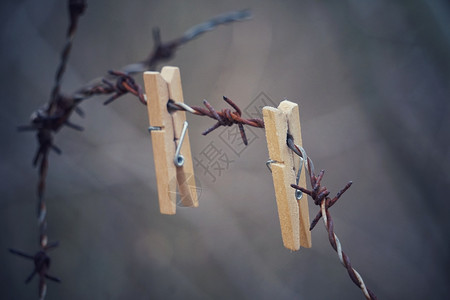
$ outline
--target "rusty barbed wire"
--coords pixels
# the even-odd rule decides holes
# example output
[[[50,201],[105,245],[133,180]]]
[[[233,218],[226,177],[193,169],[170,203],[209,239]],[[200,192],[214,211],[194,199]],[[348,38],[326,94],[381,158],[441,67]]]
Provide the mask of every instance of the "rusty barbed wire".
[[[189,29],[180,37],[169,42],[163,43],[161,42],[160,29],[157,27],[153,29],[153,33],[154,49],[147,59],[141,62],[125,66],[121,71],[130,75],[143,72],[151,69],[155,69],[156,65],[162,61],[170,59],[174,57],[176,50],[188,42],[207,32],[212,30],[221,25],[239,21],[247,20],[251,18],[251,11],[247,9],[243,10],[233,11],[216,16],[204,22],[194,26]]]
[[[19,126],[19,131],[29,130],[33,130],[37,131],[37,138],[39,146],[33,159],[33,164],[35,167],[39,165],[39,176],[37,190],[38,199],[37,212],[39,235],[39,244],[40,250],[33,256],[24,253],[18,250],[12,249],[8,249],[12,253],[34,261],[34,270],[24,283],[29,283],[37,273],[39,276],[38,295],[41,300],[45,299],[47,288],[47,279],[60,283],[59,279],[48,274],[51,260],[46,251],[58,247],[58,242],[49,245],[47,231],[47,209],[44,195],[48,168],[48,154],[52,150],[59,154],[61,150],[53,144],[53,136],[52,131],[58,131],[64,125],[80,130],[83,129],[77,125],[71,123],[68,119],[72,111],[77,111],[82,115],[81,111],[76,109],[76,101],[68,98],[61,95],[60,91],[61,81],[64,74],[72,46],[78,23],[79,18],[84,12],[87,5],[85,0],[68,0],[68,7],[70,18],[70,22],[66,37],[66,43],[63,49],[60,62],[55,77],[55,81],[48,104],[34,112],[31,117],[31,124],[26,126]]]
[[[160,31],[159,27],[153,28],[153,41],[154,47],[148,58],[143,61],[127,65],[119,71],[112,71],[107,76],[95,79],[74,93],[74,96],[80,99],[86,99],[94,95],[104,94],[105,95],[113,93],[120,94],[117,98],[121,96],[120,91],[125,90],[122,88],[112,90],[110,85],[104,82],[112,79],[116,79],[116,86],[122,86],[117,82],[122,81],[127,82],[131,76],[150,70],[154,70],[159,63],[172,59],[175,55],[176,51],[183,45],[203,34],[214,29],[218,26],[234,22],[247,20],[251,18],[251,14],[250,10],[242,10],[238,11],[233,11],[222,14],[212,18],[203,23],[194,26],[189,29],[180,37],[167,42],[162,42]],[[124,88],[139,98],[143,104],[147,104],[142,99],[141,94],[137,93],[138,90],[142,90],[138,85],[133,82],[132,88]]]
[[[315,175],[312,161],[306,154],[303,148],[294,143],[292,137],[288,135],[287,142],[289,148],[303,159],[301,163],[306,164],[306,169],[308,169],[309,179],[310,177],[311,190],[299,186],[295,184],[291,184],[291,187],[308,195],[314,200],[314,204],[320,206],[320,211],[313,220],[311,224],[310,230],[312,230],[322,216],[323,218],[324,224],[327,230],[330,243],[333,248],[337,253],[342,264],[346,269],[351,279],[362,291],[366,299],[371,300],[376,300],[377,298],[371,290],[367,288],[361,276],[351,265],[349,257],[343,252],[341,243],[334,232],[334,228],[333,221],[329,212],[329,208],[336,203],[345,192],[349,189],[352,184],[351,181],[344,186],[332,200],[329,196],[330,193],[325,186],[320,186],[324,175],[324,170],[321,170],[317,176]]]
[[[145,96],[141,88],[135,81],[132,75],[148,70],[156,68],[157,64],[170,59],[174,57],[175,53],[181,46],[202,34],[215,28],[219,25],[249,19],[251,15],[249,10],[236,11],[217,16],[188,30],[180,38],[164,43],[161,40],[159,28],[153,29],[154,49],[147,59],[139,63],[127,65],[119,71],[109,71],[107,75],[99,79],[92,81],[71,95],[61,93],[61,84],[69,59],[80,16],[85,12],[87,5],[87,0],[68,0],[69,22],[65,45],[61,53],[60,60],[55,76],[55,80],[48,103],[34,111],[31,116],[29,125],[18,126],[18,131],[36,131],[38,147],[33,159],[33,166],[39,167],[39,175],[37,191],[38,199],[37,212],[39,232],[39,243],[40,249],[34,256],[26,254],[18,250],[10,249],[11,253],[34,261],[35,269],[25,282],[29,283],[35,274],[39,274],[39,299],[45,299],[47,289],[46,278],[60,283],[58,278],[48,275],[48,270],[50,266],[50,258],[47,254],[47,251],[56,247],[58,243],[48,244],[47,227],[47,209],[44,195],[48,168],[48,158],[51,150],[61,155],[61,151],[53,142],[54,136],[62,127],[66,126],[79,131],[84,130],[81,126],[74,124],[69,120],[73,112],[83,117],[85,113],[77,106],[83,101],[93,96],[104,95],[112,95],[103,103],[106,105],[126,94],[130,93],[138,98],[142,104],[146,105]]]
[[[223,95],[223,100],[236,110],[233,113],[229,108],[225,108],[218,112],[211,106],[207,100],[203,100],[203,104],[204,104],[206,108],[199,107],[195,106],[190,107],[184,103],[183,104],[177,103],[170,99],[168,103],[168,111],[181,110],[187,111],[196,115],[207,116],[217,121],[217,123],[202,133],[204,136],[221,126],[231,126],[237,124],[239,128],[242,139],[245,145],[248,145],[248,142],[243,125],[248,125],[254,127],[260,128],[264,128],[264,120],[255,118],[247,119],[242,118],[242,113],[240,108],[230,99],[224,96]]]

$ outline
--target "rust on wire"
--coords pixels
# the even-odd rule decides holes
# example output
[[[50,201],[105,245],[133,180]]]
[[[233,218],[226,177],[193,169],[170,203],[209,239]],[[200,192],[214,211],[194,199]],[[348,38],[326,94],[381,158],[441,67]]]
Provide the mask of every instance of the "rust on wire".
[[[54,86],[52,90],[50,101],[49,110],[53,109],[53,105],[57,102],[60,95],[60,91],[61,81],[65,71],[69,58],[78,24],[79,17],[85,12],[87,5],[86,0],[69,0],[68,5],[70,21],[66,36],[66,44],[63,49],[61,56],[61,60],[56,73]]]
[[[142,104],[147,105],[142,88],[135,82],[134,78],[127,74],[123,72],[119,71],[109,71],[109,74],[117,78],[115,84],[111,83],[108,79],[104,78],[103,82],[108,87],[103,86],[99,86],[93,89],[93,94],[104,94],[115,93],[114,95],[104,102],[104,106],[110,103],[116,99],[127,93],[131,93],[139,99]]]
[[[224,96],[223,95],[223,100],[229,104],[235,111],[231,111],[228,107],[218,112],[211,106],[207,100],[203,100],[203,104],[204,104],[206,108],[194,106],[186,108],[187,104],[181,105],[171,100],[168,103],[168,111],[177,110],[182,110],[190,112],[196,115],[203,116],[207,116],[216,120],[218,122],[201,134],[206,135],[221,126],[231,126],[237,124],[239,128],[242,139],[245,145],[249,144],[248,143],[243,124],[244,125],[260,128],[264,128],[264,120],[255,118],[248,119],[242,118],[241,114],[241,109],[230,99]]]
[[[127,65],[119,71],[110,72],[107,76],[100,78],[94,80],[74,93],[75,97],[84,100],[94,95],[117,93],[117,90],[111,88],[109,84],[105,82],[114,79],[124,80],[128,85],[128,80],[134,75],[139,74],[145,71],[156,69],[158,64],[171,59],[175,56],[176,51],[183,45],[189,42],[197,37],[222,25],[234,22],[247,20],[252,17],[250,10],[241,10],[239,11],[232,11],[215,17],[203,23],[196,25],[189,29],[180,37],[167,42],[162,42],[161,36],[159,28],[153,28],[153,41],[154,47],[148,58],[140,62]],[[134,93],[139,90],[143,90],[133,83],[130,88],[124,88],[139,98],[144,105],[145,103],[138,93]],[[114,100],[124,94],[119,94]]]
[[[324,174],[324,170],[321,170],[317,176],[315,175],[312,160],[304,155],[305,151],[288,138],[287,144],[295,153],[307,161],[307,167],[311,186],[311,190],[299,186],[295,184],[291,184],[292,188],[299,190],[308,195],[314,200],[314,204],[319,205],[321,209],[314,219],[311,224],[310,231],[314,228],[318,221],[323,217],[324,223],[327,230],[330,243],[333,248],[337,253],[341,262],[346,269],[351,279],[362,291],[367,300],[376,300],[377,298],[371,290],[367,288],[361,276],[351,265],[349,257],[342,251],[342,247],[340,242],[334,231],[333,221],[329,212],[329,208],[336,203],[345,192],[349,189],[352,184],[351,181],[344,186],[336,195],[333,199],[329,197],[330,192],[328,191],[326,187],[321,185]]]

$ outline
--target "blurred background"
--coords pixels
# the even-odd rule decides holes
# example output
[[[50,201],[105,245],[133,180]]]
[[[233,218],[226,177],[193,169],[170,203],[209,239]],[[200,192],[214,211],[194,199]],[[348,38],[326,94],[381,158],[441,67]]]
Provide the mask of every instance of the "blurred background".
[[[449,215],[450,117],[450,4],[446,1],[203,1],[88,1],[88,11],[82,16],[62,90],[68,93],[109,70],[145,59],[152,49],[151,27],[160,26],[163,41],[176,38],[193,25],[230,10],[251,8],[254,19],[217,28],[182,47],[168,64],[180,67],[186,103],[199,106],[205,98],[217,109],[227,107],[221,96],[232,98],[249,116],[256,117],[262,106],[288,99],[299,104],[304,146],[318,169],[327,170],[323,183],[334,194],[350,180],[355,184],[331,210],[336,232],[352,262],[379,299],[445,299],[448,295],[449,273]],[[219,168],[194,167],[201,192],[199,208],[178,208],[176,216],[159,215],[153,156],[146,108],[129,95],[105,107],[102,97],[91,98],[81,105],[87,117],[72,116],[72,121],[85,127],[82,133],[64,127],[54,141],[64,152],[60,157],[51,152],[46,194],[48,209],[48,232],[51,241],[60,241],[60,248],[50,253],[52,260],[51,274],[62,279],[63,284],[49,282],[47,299],[364,299],[362,292],[352,283],[330,245],[322,222],[312,231],[313,247],[295,252],[283,249],[271,175],[265,165],[268,155],[263,129],[247,130],[252,143],[245,149],[234,140],[232,128],[221,128],[205,137],[200,133],[214,124],[214,120],[188,115],[192,153],[199,161],[212,145],[229,160]],[[32,270],[32,263],[6,252],[10,247],[33,253],[38,250],[38,232],[35,214],[37,174],[31,163],[37,145],[34,133],[17,133],[16,126],[27,123],[31,112],[48,101],[68,22],[66,0],[1,1],[1,145],[0,276],[2,299],[37,299],[37,278],[27,286],[22,283]],[[318,209],[310,200],[310,217],[314,217]]]

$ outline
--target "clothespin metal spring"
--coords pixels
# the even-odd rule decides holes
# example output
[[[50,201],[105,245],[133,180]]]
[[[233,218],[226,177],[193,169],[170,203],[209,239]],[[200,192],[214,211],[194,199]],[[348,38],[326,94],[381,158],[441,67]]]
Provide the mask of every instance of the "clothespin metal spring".
[[[184,157],[180,152],[186,133],[188,125],[188,121],[185,121],[183,125],[182,131],[180,136],[178,146],[177,144],[175,155],[173,160],[176,167],[181,167],[184,165],[184,161],[185,161]],[[154,131],[159,131],[163,128],[159,126],[149,126],[148,129],[149,132]]]
[[[174,161],[175,166],[180,167],[182,167],[184,164],[185,159],[184,159],[183,155],[180,154],[181,147],[187,130],[188,124],[188,123],[186,120],[183,125],[183,128],[180,137],[178,145],[177,145],[175,154]]]

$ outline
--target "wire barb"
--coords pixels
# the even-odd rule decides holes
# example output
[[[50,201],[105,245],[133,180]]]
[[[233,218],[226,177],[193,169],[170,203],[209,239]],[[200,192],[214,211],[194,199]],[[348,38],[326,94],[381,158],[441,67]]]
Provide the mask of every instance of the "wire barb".
[[[44,247],[34,255],[27,254],[19,250],[13,249],[9,249],[9,252],[15,255],[22,257],[26,259],[33,260],[34,268],[30,275],[26,278],[25,283],[28,284],[33,279],[35,275],[39,275],[39,295],[40,299],[44,299],[46,294],[47,287],[46,283],[46,279],[59,283],[62,281],[58,278],[50,275],[48,273],[51,263],[51,260],[47,253],[50,250],[57,247],[59,243],[55,243],[51,244]]]
[[[147,105],[142,88],[135,82],[134,78],[127,74],[123,72],[117,71],[109,71],[109,75],[116,77],[116,83],[112,84],[108,79],[105,78],[101,81],[107,86],[98,86],[91,90],[92,94],[107,94],[114,93],[114,95],[104,102],[104,106],[110,103],[125,94],[130,93],[137,97],[143,105]]]

